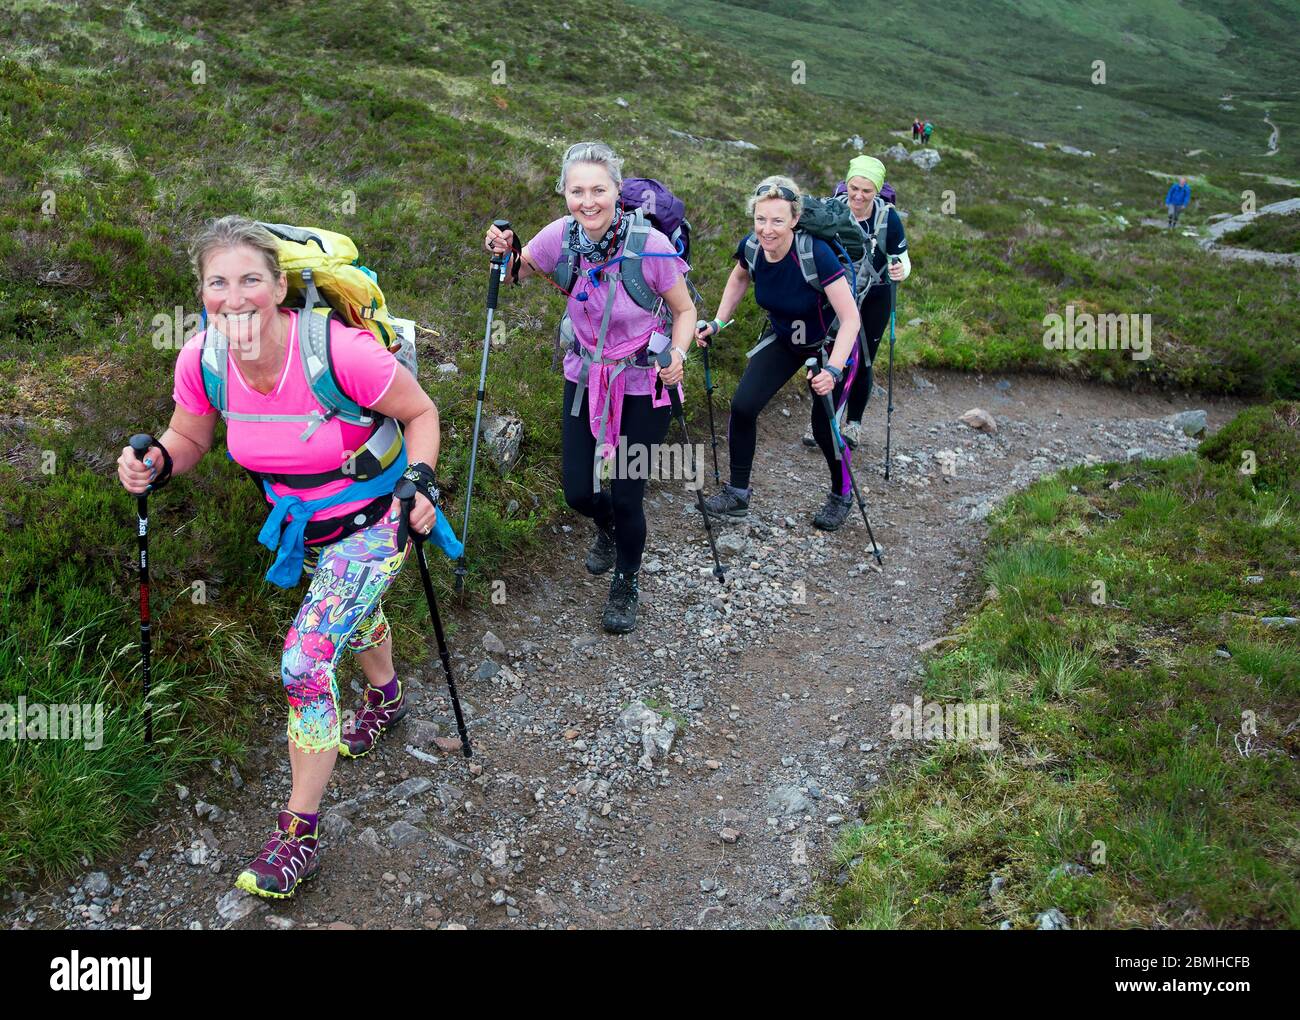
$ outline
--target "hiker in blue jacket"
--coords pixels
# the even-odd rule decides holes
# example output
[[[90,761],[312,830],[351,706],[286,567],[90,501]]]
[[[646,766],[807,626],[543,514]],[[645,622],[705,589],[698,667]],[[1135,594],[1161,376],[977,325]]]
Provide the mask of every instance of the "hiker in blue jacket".
[[[1170,185],[1164,200],[1168,210],[1168,226],[1170,230],[1177,226],[1180,214],[1190,201],[1190,188],[1186,176],[1180,176],[1177,183]]]

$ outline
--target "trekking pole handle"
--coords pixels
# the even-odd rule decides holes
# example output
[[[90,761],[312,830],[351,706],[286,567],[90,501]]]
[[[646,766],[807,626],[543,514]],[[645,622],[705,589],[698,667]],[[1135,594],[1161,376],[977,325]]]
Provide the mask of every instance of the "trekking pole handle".
[[[498,302],[498,292],[500,284],[504,278],[510,257],[508,253],[494,253],[491,258],[488,287],[487,306],[488,310],[495,310]],[[492,225],[502,231],[511,229],[510,221],[503,219],[496,219]]]
[[[504,219],[497,219],[493,221],[493,226],[500,231],[504,232],[512,229],[510,220]],[[502,264],[507,257],[505,253],[493,253],[492,262],[497,265]]]
[[[139,461],[143,462],[149,449],[155,442],[154,438],[148,434],[135,434],[129,438],[128,444],[131,448]]]
[[[413,538],[416,543],[422,543],[427,536],[411,529],[409,525],[409,520],[417,487],[411,480],[403,477],[398,482],[394,488],[393,495],[400,503],[402,507],[402,516],[398,538],[398,547],[404,549],[408,538]]]

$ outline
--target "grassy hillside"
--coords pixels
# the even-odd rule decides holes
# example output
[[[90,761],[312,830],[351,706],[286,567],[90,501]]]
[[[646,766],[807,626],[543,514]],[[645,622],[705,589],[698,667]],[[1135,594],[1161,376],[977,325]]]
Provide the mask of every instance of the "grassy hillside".
[[[1262,169],[1281,160],[1294,169],[1300,130],[1300,84],[1295,73],[1300,54],[1294,29],[1300,18],[1300,5],[1293,0],[1238,4],[1225,0],[1158,0],[1136,5],[1104,0],[915,0],[906,4],[862,4],[807,0],[631,0],[646,9],[666,13],[688,28],[743,49],[768,71],[789,78],[792,60],[804,61],[808,89],[852,103],[865,115],[888,114],[892,127],[907,127],[915,114],[932,119],[942,141],[945,131],[958,126],[1086,147],[1118,146],[1127,153],[1206,149],[1256,161]],[[1268,113],[1284,139],[1281,156],[1264,159],[1270,129],[1262,120]],[[1093,84],[1094,61],[1105,61],[1105,84]]]
[[[597,45],[559,0],[512,3],[498,18],[464,17],[463,6],[435,0],[288,2],[257,9],[233,1],[159,0],[148,5],[0,0],[0,115],[10,144],[0,150],[0,503],[9,539],[0,550],[0,701],[104,701],[110,708],[107,748],[20,744],[0,759],[0,801],[19,806],[0,815],[0,882],[25,869],[59,872],[118,843],[173,776],[214,751],[237,757],[247,720],[283,710],[275,676],[282,627],[298,599],[260,581],[269,559],[253,545],[259,502],[221,450],[152,500],[157,755],[141,755],[135,641],[134,506],[116,483],[112,464],[130,432],[162,429],[169,413],[174,348],[155,346],[156,318],[197,312],[184,247],[204,219],[229,212],[342,230],[354,236],[396,310],[421,322],[423,378],[443,414],[443,487],[457,522],[468,458],[486,266],[479,240],[492,217],[508,214],[526,235],[563,211],[551,185],[565,144],[597,135],[628,154],[628,171],[665,178],[686,199],[697,230],[697,284],[716,302],[751,182],[779,169],[822,191],[843,173],[845,136],[860,131],[877,151],[893,140],[874,124],[656,16],[616,4]],[[900,295],[900,343],[903,358],[994,371],[1029,370],[1250,395],[1296,396],[1296,274],[1263,267],[1226,267],[1185,240],[1137,225],[1165,185],[1122,157],[1078,158],[990,135],[944,130],[940,169],[891,168],[907,209],[916,275]],[[556,294],[534,285],[504,294],[505,349],[492,359],[489,406],[525,420],[522,461],[507,480],[480,471],[472,527],[473,590],[528,554],[560,505],[555,418],[560,380],[548,371]],[[1042,347],[1043,315],[1066,306],[1153,314],[1153,358],[1139,363],[1120,352],[1051,352]],[[1262,205],[1289,193],[1219,162],[1205,165],[1190,223],[1255,187]],[[723,394],[732,386],[760,319],[750,303],[716,365]],[[420,649],[416,586],[405,576],[393,598],[399,656]],[[745,139],[754,150],[678,138],[669,129],[713,139]],[[434,364],[458,362],[460,376],[440,377]],[[358,32],[378,20],[388,33]]]
[[[1269,618],[1292,616],[1300,596],[1300,512],[1300,404],[1279,404],[1246,412],[1191,455],[1167,461],[1071,469],[1016,496],[996,514],[985,573],[989,591],[952,648],[930,660],[922,692],[926,703],[998,703],[998,746],[984,749],[950,740],[922,744],[910,762],[867,798],[863,822],[845,834],[836,854],[841,870],[822,893],[839,927],[1034,927],[1040,913],[1057,908],[1077,927],[1300,927],[1297,753],[1300,704],[1300,639],[1295,628],[1269,626]],[[1254,450],[1258,471],[1240,473],[1243,450]]]

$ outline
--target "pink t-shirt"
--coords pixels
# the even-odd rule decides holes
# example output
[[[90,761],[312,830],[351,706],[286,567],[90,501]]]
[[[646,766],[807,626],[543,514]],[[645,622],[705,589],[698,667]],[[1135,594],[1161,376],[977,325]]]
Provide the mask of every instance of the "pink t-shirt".
[[[371,429],[346,423],[336,417],[320,426],[306,442],[299,438],[308,422],[253,422],[230,420],[227,424],[227,446],[234,461],[249,470],[266,473],[309,474],[337,469],[365,443]],[[335,376],[343,392],[363,407],[371,407],[382,399],[395,377],[398,361],[367,331],[349,327],[336,320],[330,326],[330,356]],[[291,311],[284,364],[276,387],[266,395],[252,389],[239,371],[239,357],[228,354],[228,410],[246,414],[305,414],[324,411],[311,392],[302,367],[297,340],[297,312]],[[186,342],[176,361],[174,397],[176,404],[194,415],[217,414],[203,387],[201,360],[204,332],[200,332]],[[271,485],[277,496],[292,492],[306,502],[335,494],[355,483],[346,478],[309,489],[294,490],[282,484]],[[312,521],[343,516],[370,504],[370,499],[341,503],[314,513]]]
[[[579,340],[594,351],[610,285],[605,282],[593,287],[585,271],[600,265],[581,258],[578,263],[584,275],[578,279],[568,300],[567,309]],[[660,318],[638,306],[623,286],[618,285],[605,344],[606,353],[631,340],[646,341],[653,331],[661,327]],[[538,270],[550,274],[564,255],[566,218],[560,218],[547,225],[526,244],[530,259]],[[658,294],[666,294],[690,269],[682,259],[657,257],[642,260],[642,271],[647,284]],[[631,396],[653,395],[656,371],[652,363],[646,367],[629,366],[619,377],[625,384],[625,394]],[[660,231],[651,229],[644,250],[655,253],[673,253],[676,249]],[[570,350],[564,354],[564,375],[568,381],[579,382],[582,360]],[[580,302],[575,295],[586,292],[589,299]]]

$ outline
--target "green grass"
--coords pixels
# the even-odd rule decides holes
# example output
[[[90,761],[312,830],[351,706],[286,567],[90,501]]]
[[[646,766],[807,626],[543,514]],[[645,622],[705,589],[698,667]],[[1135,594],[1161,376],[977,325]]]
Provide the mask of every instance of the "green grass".
[[[1299,56],[1292,28],[1300,11],[1294,2],[1262,2],[1245,6],[1221,0],[1156,0],[1139,6],[1066,0],[914,0],[906,4],[864,6],[819,0],[633,0],[647,10],[668,13],[683,26],[754,54],[760,64],[789,81],[801,60],[807,88],[847,104],[866,116],[887,112],[891,128],[909,130],[913,115],[932,120],[937,144],[949,143],[952,128],[975,129],[1091,149],[1115,146],[1130,154],[1160,150],[1210,150],[1253,157],[1261,169],[1280,158],[1292,161],[1285,140],[1300,128],[1294,69]],[[1264,160],[1270,128],[1262,121],[1267,111],[1282,132],[1283,156]],[[1094,61],[1105,61],[1105,83],[1093,83]]]
[[[1259,216],[1243,227],[1223,236],[1222,244],[1270,252],[1300,253],[1300,211],[1284,215],[1267,214]]]
[[[844,835],[834,853],[840,876],[823,884],[820,895],[838,927],[1033,927],[1037,914],[1057,906],[1076,927],[1297,927],[1300,923],[1300,778],[1295,767],[1300,690],[1300,633],[1263,627],[1257,618],[1300,611],[1300,514],[1286,495],[1300,468],[1300,429],[1288,405],[1252,409],[1220,434],[1263,449],[1280,449],[1279,431],[1289,430],[1291,444],[1268,489],[1211,449],[1209,456],[1072,469],[1016,495],[994,514],[986,574],[990,595],[960,629],[961,643],[929,661],[923,691],[926,702],[998,702],[999,747],[985,751],[950,740],[924,744],[865,800],[863,820]],[[988,895],[994,873],[1007,881],[1000,893]]]
[[[298,598],[262,581],[270,556],[255,544],[260,504],[220,443],[201,466],[151,499],[157,751],[140,749],[141,687],[135,655],[134,505],[116,483],[113,463],[129,433],[162,430],[170,413],[174,351],[153,346],[156,318],[197,312],[185,249],[204,219],[231,212],[340,230],[354,237],[396,312],[420,322],[422,375],[444,422],[439,473],[451,518],[459,526],[475,405],[486,265],[478,244],[488,221],[507,214],[527,236],[563,211],[551,184],[565,143],[598,134],[628,156],[627,172],[664,178],[686,201],[696,232],[696,281],[713,309],[741,233],[747,184],[779,168],[820,192],[842,176],[850,133],[883,150],[891,120],[792,85],[778,67],[640,10],[615,4],[598,47],[559,0],[521,0],[500,18],[478,19],[445,0],[387,0],[252,8],[232,1],[162,0],[146,5],[0,0],[8,42],[0,60],[0,120],[11,143],[0,151],[0,507],[9,538],[0,553],[6,692],[106,704],[106,748],[82,754],[47,742],[2,748],[0,799],[31,803],[0,815],[0,882],[64,872],[119,845],[150,812],[157,795],[201,757],[238,752],[254,719],[283,712],[276,658]],[[992,372],[1017,370],[1247,396],[1299,396],[1295,274],[1256,265],[1224,269],[1192,243],[1135,225],[1165,188],[1130,152],[1087,160],[1029,148],[1018,139],[940,123],[941,169],[890,166],[905,211],[916,273],[899,293],[899,357],[906,362]],[[532,284],[502,295],[505,349],[493,352],[487,406],[525,422],[521,459],[508,478],[478,472],[471,528],[471,603],[542,550],[559,511],[558,377],[548,370],[558,302],[552,289]],[[1042,347],[1043,316],[1070,303],[1093,310],[1152,314],[1153,358],[1139,363],[1118,352],[1051,352]],[[1287,196],[1227,159],[1199,159],[1191,223],[1250,187],[1263,203]],[[419,582],[407,571],[387,602],[402,660],[427,654]],[[763,317],[749,301],[712,363],[722,398],[733,388]],[[73,793],[92,788],[103,809],[87,833],[49,820],[85,813]],[[757,151],[696,144],[669,134],[669,128],[711,138],[745,138]],[[1282,500],[1259,510],[1280,533],[1292,508]],[[702,375],[692,370],[690,407],[703,410]],[[432,367],[449,360],[462,371],[443,378]],[[506,82],[493,82],[494,61],[504,61]]]

